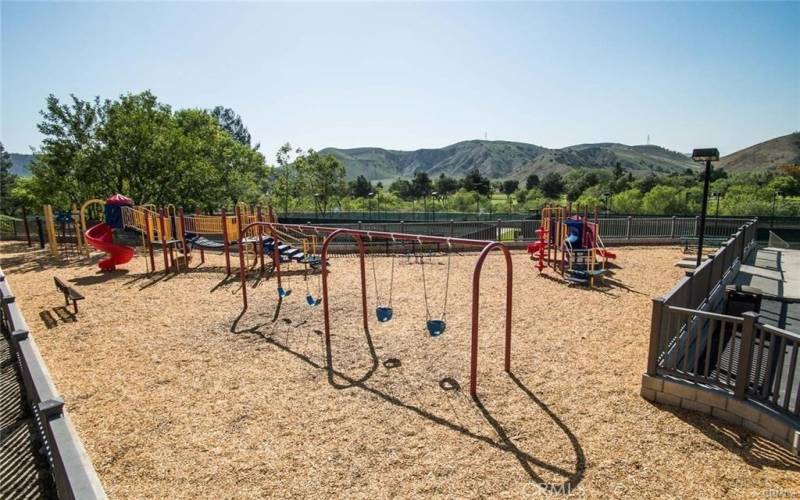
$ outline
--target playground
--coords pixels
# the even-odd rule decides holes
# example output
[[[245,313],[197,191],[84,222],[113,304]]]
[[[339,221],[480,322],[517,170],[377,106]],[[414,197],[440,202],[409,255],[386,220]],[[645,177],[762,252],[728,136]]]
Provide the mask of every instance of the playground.
[[[229,264],[222,253],[208,250],[173,273],[152,271],[153,260],[142,250],[112,272],[99,272],[100,252],[83,259],[56,259],[46,250],[29,251],[22,243],[3,242],[0,265],[13,282],[19,304],[109,497],[417,496],[534,496],[542,492],[584,494],[595,497],[656,496],[708,497],[761,495],[768,490],[797,493],[798,462],[786,450],[740,429],[687,411],[653,405],[638,395],[648,344],[651,298],[667,291],[684,272],[673,265],[678,247],[615,247],[616,259],[601,287],[568,287],[556,273],[539,273],[525,250],[513,251],[513,340],[510,373],[504,372],[506,265],[500,251],[487,255],[480,280],[477,398],[469,397],[473,276],[479,250],[437,251],[417,258],[366,256],[368,328],[363,327],[360,261],[351,255],[331,256],[328,263],[330,351],[326,351],[324,309],[306,300],[322,296],[320,273],[297,261],[281,264],[283,298],[277,297],[275,276],[259,272],[258,251],[246,256],[247,309],[243,308],[238,256]],[[71,314],[52,285],[55,277],[84,294],[79,314]],[[446,317],[446,330],[432,336],[425,320]],[[379,323],[374,311],[391,302],[392,320]]]

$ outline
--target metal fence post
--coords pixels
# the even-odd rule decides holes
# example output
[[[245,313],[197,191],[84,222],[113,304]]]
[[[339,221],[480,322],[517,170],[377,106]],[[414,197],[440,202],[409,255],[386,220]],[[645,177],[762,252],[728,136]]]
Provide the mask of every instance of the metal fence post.
[[[734,393],[734,397],[740,400],[744,400],[750,377],[753,345],[753,339],[756,321],[758,316],[755,312],[747,311],[742,314],[744,321],[742,325],[741,340],[738,359],[737,372]]]
[[[631,236],[631,231],[632,217],[628,216],[627,220],[626,229],[626,239],[630,240]]]
[[[42,222],[41,217],[37,215],[35,220],[36,220],[38,236],[39,238],[40,248],[43,249],[45,248],[45,240],[43,230],[43,226]]]
[[[454,233],[454,220],[452,219],[450,219],[449,228],[449,234],[451,238],[453,237]]]
[[[652,303],[651,328],[649,344],[647,368],[647,374],[651,376],[657,375],[658,358],[659,356],[661,331],[663,312],[665,306],[663,298],[653,298]]]
[[[358,229],[361,230],[362,230],[362,225],[363,225],[361,220],[359,220],[358,223]]]
[[[405,233],[405,223],[402,219],[400,222],[400,233]]]
[[[501,220],[499,219],[497,219],[496,224],[496,240],[494,241],[500,241],[502,240],[501,235]]]
[[[676,216],[672,216],[671,220],[670,233],[670,239],[674,239],[676,237],[675,236]]]

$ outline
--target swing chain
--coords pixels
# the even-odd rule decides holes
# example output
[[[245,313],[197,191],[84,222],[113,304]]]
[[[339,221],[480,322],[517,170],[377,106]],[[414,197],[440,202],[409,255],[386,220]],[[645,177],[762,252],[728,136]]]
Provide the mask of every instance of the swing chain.
[[[446,274],[445,293],[443,307],[442,320],[446,320],[447,308],[447,303],[449,291],[449,285],[451,266],[452,245],[448,238],[448,245],[449,249],[448,253]],[[421,264],[423,287],[424,300],[426,312],[426,320],[430,320],[431,316],[429,310],[426,277],[425,273],[424,258]]]
[[[374,252],[370,252],[370,259],[372,270],[377,305],[383,305],[380,294],[378,284],[375,262],[375,257]],[[388,303],[385,305],[390,308],[392,303],[394,272],[395,256],[393,253],[391,262],[390,285],[389,296]],[[368,237],[372,240],[371,236],[368,232]]]

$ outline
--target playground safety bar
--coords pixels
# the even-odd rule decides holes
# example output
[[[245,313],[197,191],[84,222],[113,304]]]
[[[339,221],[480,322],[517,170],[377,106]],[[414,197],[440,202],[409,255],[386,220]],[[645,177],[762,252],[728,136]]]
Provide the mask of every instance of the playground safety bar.
[[[506,265],[506,306],[505,329],[504,371],[510,373],[511,361],[511,342],[513,271],[512,261],[510,252],[504,244],[498,242],[375,231],[366,231],[360,230],[262,222],[254,222],[243,227],[240,235],[239,246],[243,245],[249,229],[259,227],[259,239],[261,235],[261,228],[268,228],[276,242],[273,246],[273,263],[277,280],[277,286],[281,287],[280,258],[277,253],[278,242],[276,227],[306,232],[311,231],[317,234],[329,232],[323,243],[320,257],[322,272],[322,302],[323,306],[325,342],[331,361],[332,357],[330,326],[328,275],[328,253],[331,243],[339,236],[349,236],[356,240],[359,253],[363,327],[368,330],[367,288],[366,282],[364,238],[371,240],[375,238],[397,241],[415,241],[421,243],[437,243],[478,247],[482,247],[473,272],[471,334],[470,361],[470,395],[475,398],[477,390],[480,278],[483,264],[490,251],[497,249],[504,254]],[[242,286],[243,311],[247,309],[246,270],[244,263],[244,252],[240,252],[240,278]]]
[[[58,394],[37,346],[28,329],[5,275],[0,268],[0,299],[2,303],[0,310],[0,325],[5,333],[10,335],[12,348],[18,360],[26,398],[35,421],[37,431],[47,455],[53,477],[58,498],[63,499],[105,499],[106,495],[101,483],[64,407],[64,400]]]

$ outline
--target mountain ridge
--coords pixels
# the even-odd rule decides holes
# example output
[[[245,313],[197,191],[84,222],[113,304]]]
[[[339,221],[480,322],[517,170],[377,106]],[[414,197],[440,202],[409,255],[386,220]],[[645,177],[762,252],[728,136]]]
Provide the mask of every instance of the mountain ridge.
[[[621,167],[637,176],[653,173],[683,172],[687,169],[698,170],[698,165],[686,154],[655,145],[629,145],[613,142],[583,143],[561,148],[548,148],[524,142],[499,140],[493,141],[476,139],[457,142],[441,148],[425,148],[409,151],[371,147],[343,148],[323,148],[320,153],[334,155],[345,164],[348,180],[363,174],[372,181],[394,179],[398,177],[411,177],[417,171],[424,171],[435,177],[442,173],[459,178],[476,166],[483,174],[495,179],[523,179],[530,174],[545,175],[551,172],[565,173],[576,168],[611,169],[619,162]],[[762,171],[789,164],[800,164],[800,132],[795,132],[752,145],[723,157],[713,166],[728,172]],[[32,154],[10,153],[12,164],[11,172],[20,176],[30,176],[29,165],[33,158]]]
[[[559,148],[551,148],[515,141],[491,141],[478,139],[462,141],[440,148],[427,148],[408,151],[386,149],[375,147],[345,148],[324,148],[319,152],[333,155],[344,162],[349,180],[364,174],[369,180],[385,180],[400,177],[411,177],[418,170],[437,176],[442,173],[459,178],[474,168],[492,179],[523,179],[530,174],[545,175],[551,172],[564,173],[577,168],[612,169],[618,163],[626,171],[638,176],[654,173],[680,173],[687,169],[698,170],[699,166],[689,155],[656,145],[628,145],[612,142],[585,143]],[[800,133],[796,132],[760,143],[725,156],[714,166],[730,172],[774,169],[783,164],[800,164]]]
[[[371,180],[379,180],[411,176],[417,171],[423,171],[431,175],[445,174],[459,178],[475,167],[484,175],[494,179],[521,179],[532,173],[543,175],[552,172],[564,173],[575,168],[612,168],[618,163],[626,170],[641,175],[651,172],[682,172],[687,168],[696,169],[697,165],[687,156],[655,145],[637,145],[631,146],[610,142],[577,145],[554,149],[533,144],[513,141],[466,140],[440,148],[426,148],[409,151],[395,150],[372,147],[346,148],[324,148],[320,152],[324,154],[332,154],[345,164],[349,179],[364,175]]]

